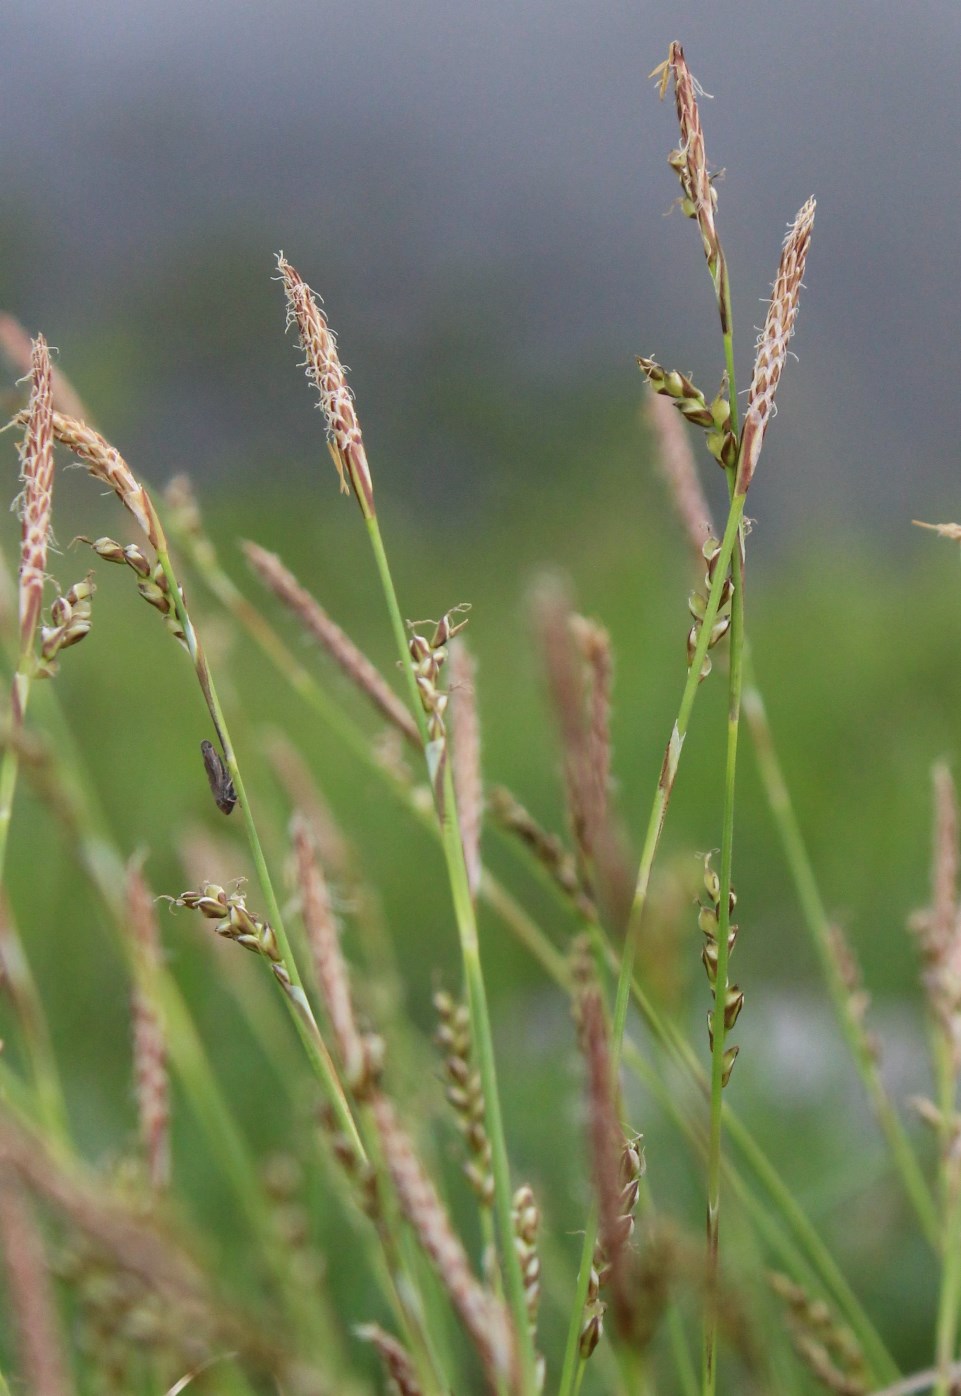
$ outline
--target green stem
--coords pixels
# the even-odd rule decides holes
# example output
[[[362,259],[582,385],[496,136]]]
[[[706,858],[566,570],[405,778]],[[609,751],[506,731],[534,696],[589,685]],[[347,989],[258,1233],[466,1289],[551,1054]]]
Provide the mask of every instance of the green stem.
[[[301,665],[258,610],[245,599],[218,563],[210,564],[192,548],[191,558],[209,588],[299,693],[360,761],[377,774],[432,836],[442,836],[437,820],[413,798],[410,786],[377,760],[366,734]],[[820,1237],[781,1178],[729,1105],[724,1106],[725,1123],[732,1140],[800,1246],[788,1253],[781,1242],[782,1262],[797,1276],[803,1250],[817,1283],[824,1287],[859,1338],[864,1351],[879,1352],[878,1373],[897,1371]],[[804,910],[820,905],[813,874],[770,742],[767,724],[760,730],[754,721],[760,696],[748,680],[743,705],[761,765],[761,773]],[[569,991],[567,963],[538,926],[497,879],[485,869],[480,895],[557,985]],[[635,978],[630,989],[642,1016],[661,1048],[688,1079],[706,1091],[706,1081],[695,1054],[678,1030],[661,1018]],[[596,932],[603,942],[608,963],[617,975],[621,960],[598,925]],[[776,788],[782,792],[772,800],[771,769],[777,774]],[[745,1185],[742,1191],[750,1203],[756,1199],[756,1193]],[[629,1062],[636,1073],[639,1057],[634,1051]],[[550,892],[560,895],[550,878],[545,880]],[[725,1163],[725,1176],[734,1176],[732,1163]],[[190,539],[181,536],[184,546],[190,548]],[[771,763],[764,758],[770,748]]]
[[[335,1112],[338,1124],[362,1159],[366,1154],[352,1111],[309,1004],[266,861],[238,760],[231,741],[228,725],[202,647],[183,600],[180,587],[167,550],[158,546],[157,558],[167,580],[194,667],[217,734],[223,749],[224,760],[234,784],[251,854],[264,900],[268,919],[275,934],[280,955],[289,976],[291,988],[284,995],[309,1059]]]
[[[743,515],[745,496],[735,496],[732,503],[698,640],[688,672],[672,734],[667,749],[652,808],[642,852],[618,982],[612,1030],[612,1065],[616,1068],[626,1022],[628,1002],[638,941],[649,889],[650,879],[669,800],[700,681],[700,673],[719,606],[724,579],[727,573]]]
[[[635,958],[654,862],[700,679],[701,670],[720,603],[722,589],[739,533],[745,502],[744,495],[734,495],[694,655],[691,661],[676,718],[660,773],[642,850],[634,897],[619,971],[611,1035],[611,1070],[616,1075],[618,1069],[632,987]],[[568,1330],[563,1371],[557,1396],[570,1396],[575,1372],[583,1305],[575,1302]],[[584,1235],[576,1296],[586,1295],[597,1230],[596,1216],[592,1210]]]
[[[724,1175],[768,1245],[788,1271],[808,1288],[820,1287],[828,1295],[854,1333],[876,1380],[888,1381],[896,1379],[899,1370],[838,1266],[785,1183],[731,1108],[725,1105],[723,1114],[729,1134],[770,1201],[781,1225],[778,1225],[756,1190],[728,1159],[723,1162]],[[639,1080],[643,1082],[694,1149],[703,1156],[709,1147],[702,1127],[682,1109],[678,1093],[665,1082],[664,1074],[646,1062],[638,1049],[627,1042],[624,1056]],[[666,1025],[650,1008],[655,1035],[664,1034],[663,1044],[675,1064],[683,1066],[694,1077],[701,1070],[690,1046],[673,1025]],[[795,1239],[785,1235],[781,1226],[785,1226]],[[702,1076],[703,1090],[708,1087]]]
[[[742,680],[742,650],[744,619],[743,581],[744,575],[742,536],[740,531],[732,612],[727,749],[722,835],[716,977],[714,987],[708,1175],[707,1220],[707,1293],[704,1324],[703,1387],[706,1396],[712,1396],[716,1389],[716,1358],[718,1312],[720,1192],[721,1186],[722,1093],[724,1086],[726,1035],[726,995],[728,976],[736,769]]]
[[[871,1045],[852,1010],[852,1000],[831,947],[831,927],[793,803],[781,768],[761,692],[754,677],[750,650],[746,641],[744,711],[751,735],[758,769],[805,924],[812,941],[827,988],[850,1054],[866,1091],[906,1193],[914,1209],[927,1243],[938,1253],[941,1249],[940,1226],[936,1207],[927,1182],[901,1120],[883,1084]]]
[[[494,1182],[494,1206],[506,1289],[518,1343],[522,1391],[532,1393],[537,1391],[535,1351],[529,1330],[523,1279],[515,1246],[509,1161],[501,1111],[489,1010],[481,963],[475,913],[468,882],[449,761],[445,759],[440,797],[431,772],[431,785],[434,792],[463,963],[473,1046],[485,1101],[485,1121],[491,1148],[491,1165]],[[426,721],[411,662],[407,636],[376,516],[371,513],[365,520],[392,627],[407,680],[412,705],[426,752],[428,745]]]

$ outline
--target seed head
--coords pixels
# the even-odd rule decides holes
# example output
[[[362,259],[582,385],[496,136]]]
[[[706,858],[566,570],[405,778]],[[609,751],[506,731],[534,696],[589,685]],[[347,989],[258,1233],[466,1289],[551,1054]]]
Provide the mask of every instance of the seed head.
[[[775,394],[787,354],[787,346],[794,332],[799,297],[813,226],[816,204],[813,198],[807,201],[799,211],[785,238],[780,264],[764,328],[758,340],[754,372],[740,445],[736,490],[739,495],[746,494],[759,458],[764,436],[773,410]]]
[[[20,643],[22,653],[26,653],[32,644],[41,609],[50,524],[53,481],[53,439],[52,370],[45,338],[41,335],[34,341],[32,349],[30,397],[25,419],[26,428],[20,454],[23,491],[21,498],[21,546],[19,590]]]
[[[353,400],[337,350],[336,339],[311,289],[280,253],[277,260],[288,302],[288,326],[295,325],[305,354],[306,372],[317,388],[327,425],[328,444],[339,474],[342,492],[349,493],[348,480],[366,519],[374,515],[373,490],[362,436]]]

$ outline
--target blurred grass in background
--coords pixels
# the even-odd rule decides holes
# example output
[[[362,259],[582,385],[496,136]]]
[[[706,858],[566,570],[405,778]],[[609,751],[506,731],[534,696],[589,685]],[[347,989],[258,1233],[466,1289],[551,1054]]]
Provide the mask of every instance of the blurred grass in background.
[[[548,564],[572,578],[579,605],[612,631],[617,663],[614,726],[617,805],[637,846],[683,679],[691,564],[655,465],[638,395],[593,391],[511,397],[477,383],[438,407],[461,421],[487,461],[459,479],[453,508],[391,489],[391,456],[371,453],[388,547],[406,615],[422,619],[469,600],[487,783],[508,782],[542,821],[558,831],[563,799],[556,745],[527,607],[530,584]],[[758,676],[824,894],[862,957],[888,1077],[898,1099],[927,1089],[916,957],[904,923],[928,895],[931,762],[957,750],[961,607],[952,545],[918,534],[906,522],[899,553],[820,528],[751,569],[746,609]],[[747,993],[734,1102],[833,1245],[899,1359],[925,1362],[935,1282],[828,1010],[746,741],[740,783],[735,879],[739,894],[738,980]],[[99,564],[92,636],[65,659],[55,683],[122,853],[145,850],[152,887],[175,896],[189,884],[178,851],[202,831],[236,841],[236,874],[248,871],[239,833],[212,806],[197,745],[211,734],[190,667],[122,571]],[[281,832],[283,804],[264,755],[264,733],[281,729],[297,742],[381,897],[413,1018],[429,1037],[433,988],[460,982],[457,945],[439,851],[371,772],[363,772],[190,578],[188,593],[216,667],[254,801]],[[92,1160],[119,1159],[135,1137],[126,977],[57,828],[24,784],[11,835],[10,892],[49,1013],[77,1139]],[[341,499],[305,391],[297,409],[318,432],[312,459],[286,455],[284,418],[273,423],[271,456],[199,487],[205,519],[230,571],[350,709],[361,701],[248,576],[235,541],[249,536],[277,551],[381,668],[394,671],[394,651],[352,504]],[[549,1216],[572,1272],[578,1237],[565,1232],[584,1204],[580,1069],[566,1003],[488,912],[481,919],[514,1172],[567,1212]],[[689,1024],[700,1049],[707,1005],[696,920],[697,854],[718,845],[726,693],[720,665],[699,699],[654,881],[658,906],[642,956],[650,991]],[[251,1038],[226,984],[240,973],[293,1063],[292,1033],[264,975],[185,912],[161,916],[169,956],[227,1091],[260,1157],[309,1139],[309,1097],[278,1089],[277,1068]],[[220,1268],[243,1284],[243,1233],[182,1100],[173,1125],[177,1174]],[[668,1214],[700,1229],[699,1170],[651,1101],[635,1092],[631,1123],[645,1132],[652,1195]],[[52,569],[65,587],[92,564],[74,534],[128,536],[115,506],[80,472],[59,472],[53,515],[62,550]],[[566,946],[575,924],[489,828],[485,846],[490,865],[527,903],[557,944]],[[352,1322],[371,1316],[366,1274],[321,1200],[324,1248],[340,1258],[331,1279]],[[409,1066],[408,1088],[441,1099],[430,1056]],[[30,722],[46,725],[50,695],[39,685]],[[561,1342],[547,1310],[544,1349]],[[9,521],[3,551],[15,557],[15,521]],[[10,442],[7,477],[15,494],[15,453]]]
[[[474,442],[473,464],[441,500],[392,490],[389,451],[370,448],[383,526],[404,613],[419,620],[469,600],[487,783],[505,782],[552,829],[563,806],[558,757],[526,604],[531,581],[549,564],[572,578],[580,608],[610,628],[617,662],[613,735],[619,808],[634,839],[642,830],[683,679],[691,563],[658,476],[637,396],[615,396],[602,385],[515,395],[466,373],[439,380],[437,410]],[[863,961],[887,1072],[898,1099],[927,1089],[917,967],[904,922],[927,899],[931,761],[957,752],[961,598],[952,546],[909,529],[895,554],[865,538],[834,536],[816,520],[749,570],[748,620],[758,676],[827,905],[843,922]],[[928,1352],[935,1278],[896,1185],[832,1022],[745,739],[734,866],[739,898],[738,980],[748,994],[733,1099],[837,1251],[899,1360],[922,1365]],[[176,896],[190,882],[178,863],[178,845],[201,829],[237,840],[236,873],[247,871],[238,833],[213,809],[198,746],[211,732],[189,665],[120,569],[98,565],[93,634],[63,662],[56,689],[80,736],[90,775],[124,853],[144,848],[153,889]],[[280,729],[296,740],[380,894],[415,1022],[430,1035],[432,989],[459,984],[459,956],[440,853],[374,776],[358,767],[191,580],[188,593],[215,665],[256,808],[282,819],[283,805],[263,755],[265,730]],[[130,1075],[127,980],[55,825],[23,784],[10,849],[10,892],[50,1016],[77,1139],[92,1160],[120,1158],[137,1130]],[[342,501],[302,384],[285,364],[317,441],[311,460],[289,454],[285,414],[271,416],[268,451],[198,489],[207,524],[234,576],[353,710],[357,700],[248,577],[234,541],[246,536],[276,550],[382,669],[392,672],[395,655],[353,505]],[[488,912],[481,919],[514,1174],[539,1186],[572,1273],[578,1238],[565,1232],[586,1201],[579,1065],[565,1001]],[[643,970],[653,993],[693,1024],[694,1043],[707,1054],[701,1022],[707,1005],[694,903],[701,853],[718,845],[725,688],[720,665],[701,693],[667,825]],[[295,1044],[265,977],[184,911],[161,919],[172,965],[244,1128],[263,1157],[306,1136],[309,1103],[278,1089],[276,1069],[245,1028],[221,971],[244,975],[292,1061]],[[645,1132],[650,1184],[659,1206],[697,1232],[702,1222],[699,1170],[651,1101],[634,1092],[631,1123]],[[228,1262],[243,1244],[223,1182],[211,1168],[187,1108],[175,1108],[174,1149],[183,1192]],[[116,506],[79,473],[59,473],[53,508],[62,554],[51,567],[66,587],[91,565],[73,534],[127,536]],[[323,1169],[315,1180],[314,1222],[338,1263],[332,1278],[350,1322],[371,1316],[367,1282],[324,1202]],[[520,893],[559,946],[575,925],[489,829],[484,843],[492,868]],[[440,1101],[431,1058],[409,1065],[412,1090]],[[39,685],[30,724],[45,725],[49,695]],[[17,492],[13,441],[7,447],[9,494]],[[99,424],[114,437],[109,408],[93,402]],[[3,536],[6,558],[15,557],[15,521]],[[751,496],[763,538],[763,486]],[[547,1311],[544,1348],[561,1341]]]

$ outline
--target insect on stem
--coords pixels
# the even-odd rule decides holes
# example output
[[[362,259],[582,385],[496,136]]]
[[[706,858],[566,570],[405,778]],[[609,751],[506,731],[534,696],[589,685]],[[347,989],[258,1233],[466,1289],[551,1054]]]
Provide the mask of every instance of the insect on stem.
[[[227,816],[231,813],[237,802],[237,795],[232,778],[221,756],[208,739],[201,742],[201,750],[212,795],[219,809]]]

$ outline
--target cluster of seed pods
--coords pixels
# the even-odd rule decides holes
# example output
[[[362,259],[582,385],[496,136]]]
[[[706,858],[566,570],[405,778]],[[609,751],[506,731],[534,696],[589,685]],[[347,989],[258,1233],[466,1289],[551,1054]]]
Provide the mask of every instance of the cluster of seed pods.
[[[722,546],[715,537],[709,537],[703,545],[702,552],[707,564],[703,588],[693,590],[690,594],[688,603],[693,622],[687,638],[688,664],[692,664],[703,624],[714,576]],[[712,626],[707,649],[713,648],[729,630],[731,622],[731,606],[734,583],[729,575],[723,582],[718,609]],[[711,673],[712,663],[707,653],[701,667],[699,678],[702,682]]]

